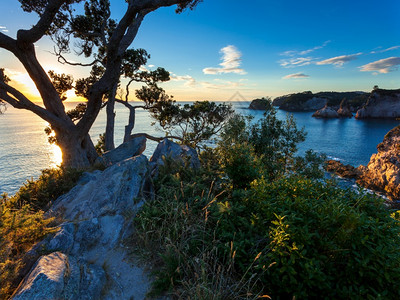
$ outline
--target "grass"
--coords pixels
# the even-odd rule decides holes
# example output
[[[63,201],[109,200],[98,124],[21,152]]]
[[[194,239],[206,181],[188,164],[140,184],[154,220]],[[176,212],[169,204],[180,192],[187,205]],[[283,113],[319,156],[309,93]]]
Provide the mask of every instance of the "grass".
[[[56,223],[54,218],[44,218],[44,212],[58,197],[67,192],[75,185],[83,171],[61,168],[43,170],[38,180],[28,180],[19,190],[15,195],[10,197],[6,194],[1,195],[0,212],[0,299],[6,299],[10,297],[18,285],[20,280],[25,274],[20,273],[30,271],[25,269],[25,254],[38,242],[44,239],[47,235],[56,232]]]

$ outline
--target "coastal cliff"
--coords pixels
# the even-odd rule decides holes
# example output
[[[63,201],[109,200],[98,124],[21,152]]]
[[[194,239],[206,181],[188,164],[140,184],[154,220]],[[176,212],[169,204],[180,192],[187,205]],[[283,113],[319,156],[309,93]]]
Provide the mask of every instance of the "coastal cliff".
[[[382,142],[377,147],[377,153],[372,155],[367,166],[362,165],[356,168],[350,165],[344,165],[338,161],[330,160],[326,162],[326,167],[327,171],[336,173],[338,175],[345,178],[355,178],[357,183],[361,186],[372,190],[384,193],[391,200],[400,200],[400,126],[397,126],[387,133]]]
[[[360,185],[370,189],[384,192],[390,199],[400,199],[400,125],[387,133],[382,143],[378,144],[377,148],[378,152],[372,155],[370,161],[367,166],[361,166],[358,168],[361,173],[357,181]]]
[[[362,108],[357,111],[356,117],[357,119],[374,118],[388,118],[392,119],[400,117],[400,89],[394,90],[374,89],[371,94],[366,103]]]

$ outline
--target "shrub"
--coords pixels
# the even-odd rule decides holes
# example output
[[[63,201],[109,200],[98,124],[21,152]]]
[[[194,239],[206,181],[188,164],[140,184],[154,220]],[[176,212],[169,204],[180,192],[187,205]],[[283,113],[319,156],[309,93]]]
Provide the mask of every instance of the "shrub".
[[[38,211],[47,209],[51,204],[54,201],[60,196],[68,192],[71,188],[75,186],[83,171],[74,169],[65,168],[61,167],[62,168],[45,169],[37,180],[27,180],[15,195],[6,200],[8,205],[15,209],[20,209],[26,205],[29,205],[33,210]]]
[[[383,204],[383,200],[374,196],[359,194],[353,191],[340,189],[329,183],[318,182],[299,176],[293,176],[271,182],[261,179],[254,182],[251,189],[243,195],[223,204],[230,209],[215,211],[221,231],[217,231],[217,236],[223,237],[222,244],[234,239],[238,254],[237,263],[243,273],[254,255],[261,252],[255,272],[262,272],[262,288],[264,292],[277,298],[295,297],[301,299],[309,298],[370,299],[382,298],[389,299],[399,299],[400,293],[395,283],[400,279],[400,229],[398,221],[393,219]]]

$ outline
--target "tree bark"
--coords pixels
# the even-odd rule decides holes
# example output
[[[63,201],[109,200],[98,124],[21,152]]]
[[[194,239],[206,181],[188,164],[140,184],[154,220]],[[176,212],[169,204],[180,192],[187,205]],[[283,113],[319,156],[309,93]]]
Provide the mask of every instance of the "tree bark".
[[[109,98],[107,102],[106,111],[107,119],[106,123],[105,142],[105,150],[108,151],[115,149],[114,138],[115,116],[115,110],[114,112],[115,104],[115,98],[118,85],[119,84],[115,84],[109,96]]]

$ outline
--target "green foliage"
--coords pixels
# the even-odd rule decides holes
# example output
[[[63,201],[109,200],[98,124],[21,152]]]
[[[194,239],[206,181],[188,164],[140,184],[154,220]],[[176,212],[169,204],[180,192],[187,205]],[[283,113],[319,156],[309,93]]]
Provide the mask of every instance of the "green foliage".
[[[324,158],[312,151],[307,151],[305,157],[295,157],[296,143],[304,138],[304,133],[296,128],[293,119],[282,121],[276,120],[273,112],[268,117],[268,111],[264,120],[252,124],[251,120],[236,115],[225,125],[217,149],[208,149],[200,155],[202,166],[201,170],[194,170],[166,161],[165,168],[161,168],[156,185],[156,199],[145,204],[135,220],[137,230],[135,240],[140,248],[148,252],[157,265],[155,293],[166,291],[185,299],[255,299],[262,298],[288,299],[398,299],[400,295],[397,285],[400,275],[400,212],[390,214],[380,198],[357,191],[341,189],[333,182],[321,180],[321,163]],[[272,155],[274,159],[266,158],[265,155]],[[261,132],[269,136],[269,141]]]
[[[218,147],[222,163],[228,176],[232,179],[234,186],[239,187],[246,187],[257,177],[263,175],[271,179],[275,178],[288,172],[296,167],[300,167],[300,160],[295,165],[295,154],[297,150],[297,144],[305,140],[306,134],[303,129],[299,130],[296,125],[294,118],[290,115],[283,121],[278,119],[276,115],[276,110],[270,103],[264,114],[264,118],[255,123],[251,122],[251,118],[246,118],[240,115],[236,115],[230,119],[222,131]]]
[[[20,209],[27,205],[29,205],[32,210],[37,211],[44,210],[50,206],[53,201],[70,190],[77,182],[83,171],[69,168],[54,168],[52,169],[45,169],[37,180],[27,180],[15,195],[6,200],[7,206],[8,206],[14,209]]]
[[[180,137],[182,139],[182,143],[196,147],[209,140],[215,135],[219,133],[226,122],[233,113],[233,110],[231,106],[226,104],[216,104],[215,102],[205,101],[197,101],[192,104],[187,104],[183,105],[177,104],[173,101],[165,102],[162,105],[151,111],[151,115],[160,125],[160,126],[170,134]]]
[[[99,137],[97,144],[95,146],[96,151],[99,156],[100,156],[105,153],[106,149],[105,148],[105,132],[104,134],[100,134]]]

